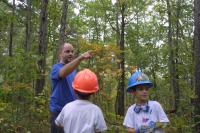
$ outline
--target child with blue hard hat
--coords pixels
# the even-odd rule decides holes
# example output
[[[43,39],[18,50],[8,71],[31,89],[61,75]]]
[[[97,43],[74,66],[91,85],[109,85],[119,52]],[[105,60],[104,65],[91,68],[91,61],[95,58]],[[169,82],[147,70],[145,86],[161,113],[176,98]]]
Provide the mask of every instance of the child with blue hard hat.
[[[162,107],[159,102],[155,101],[149,100],[149,89],[153,87],[153,83],[149,80],[148,76],[146,75],[138,68],[131,76],[130,78],[129,78],[127,91],[133,94],[136,98],[136,103],[132,105],[129,107],[125,117],[124,120],[123,124],[127,129],[129,133],[163,133],[164,131],[163,129],[169,121],[169,120]]]

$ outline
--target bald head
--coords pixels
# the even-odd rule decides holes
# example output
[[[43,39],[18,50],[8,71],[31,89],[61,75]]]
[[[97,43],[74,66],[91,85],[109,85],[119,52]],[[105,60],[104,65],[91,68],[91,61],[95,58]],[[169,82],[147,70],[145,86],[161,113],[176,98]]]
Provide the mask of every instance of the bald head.
[[[72,44],[68,43],[64,43],[63,46],[64,47],[69,47],[73,48]]]
[[[65,64],[68,63],[73,60],[74,56],[74,50],[73,46],[69,43],[64,43],[60,48],[59,57],[60,55],[60,61]]]
[[[69,47],[73,48],[72,44],[68,43],[64,43],[64,44],[60,46],[59,53],[61,53],[62,52],[64,48]]]

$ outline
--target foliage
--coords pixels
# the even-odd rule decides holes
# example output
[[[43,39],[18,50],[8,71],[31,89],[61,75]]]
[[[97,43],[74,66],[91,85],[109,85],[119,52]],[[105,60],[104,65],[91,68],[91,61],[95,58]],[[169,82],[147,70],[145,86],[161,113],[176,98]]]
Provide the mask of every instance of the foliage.
[[[88,50],[93,50],[95,56],[90,60],[81,63],[79,70],[86,67],[93,70],[98,75],[100,86],[100,91],[90,99],[102,108],[109,130],[106,132],[125,132],[125,128],[122,126],[123,120],[123,116],[115,116],[115,103],[117,91],[118,78],[121,72],[117,65],[119,61],[118,56],[121,52],[125,52],[125,66],[126,82],[132,71],[136,66],[141,67],[154,83],[154,87],[151,91],[151,99],[159,101],[167,112],[174,109],[174,97],[173,90],[170,89],[169,66],[168,60],[169,53],[167,33],[168,27],[167,9],[165,1],[145,0],[119,0],[113,3],[109,0],[86,1],[78,0],[76,1],[70,1],[67,18],[66,40],[72,43],[76,49],[77,54],[84,52]],[[0,85],[0,132],[8,133],[17,132],[21,133],[26,132],[49,132],[49,120],[48,104],[50,95],[49,70],[57,58],[60,22],[61,15],[62,1],[50,0],[48,7],[48,45],[47,66],[45,75],[46,77],[46,85],[44,90],[39,96],[35,96],[34,87],[38,75],[38,69],[37,62],[40,58],[38,54],[38,36],[40,5],[42,1],[36,0],[32,1],[31,32],[31,48],[28,52],[23,49],[26,31],[26,9],[27,5],[26,1],[21,0],[16,6],[14,17],[12,14],[12,4],[4,0],[0,2]],[[180,15],[177,19],[177,1],[172,0],[171,3],[173,39],[173,43],[178,49],[176,57],[177,61],[176,63],[179,77],[178,81],[180,85],[180,103],[177,112],[172,114],[168,114],[170,120],[170,124],[165,131],[171,133],[187,132],[188,133],[193,132],[194,123],[193,118],[198,116],[194,114],[194,108],[190,99],[195,97],[193,78],[193,69],[194,65],[193,52],[193,0],[182,1],[181,6]],[[120,27],[121,16],[119,15],[121,3],[127,6],[125,13],[125,21],[126,25],[125,30],[125,51],[120,51],[117,45],[117,26]],[[13,57],[8,56],[9,45],[10,22],[14,22],[13,45]],[[134,101],[134,97],[126,92],[125,99],[126,110]],[[180,33],[178,41],[176,38],[177,22],[179,23]],[[75,8],[79,10],[79,14],[74,13]]]
[[[0,132],[9,133],[15,133],[36,132],[44,132],[48,131],[48,125],[49,127],[48,120],[48,110],[46,109],[48,104],[48,98],[45,94],[45,90],[39,97],[35,97],[33,91],[30,84],[16,83],[15,85],[9,86],[8,84],[4,84],[0,89],[0,113],[1,117],[0,122]]]

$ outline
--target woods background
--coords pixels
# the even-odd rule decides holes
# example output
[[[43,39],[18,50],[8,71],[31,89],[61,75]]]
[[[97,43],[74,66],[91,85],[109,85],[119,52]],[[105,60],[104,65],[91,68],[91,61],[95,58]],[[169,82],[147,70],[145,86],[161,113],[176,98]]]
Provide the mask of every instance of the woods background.
[[[49,116],[49,100],[51,89],[49,74],[51,67],[57,60],[57,54],[59,46],[64,42],[68,42],[72,43],[76,50],[76,54],[89,50],[95,50],[96,54],[91,60],[81,63],[79,70],[86,67],[93,70],[98,75],[100,86],[100,90],[91,100],[96,104],[100,106],[103,111],[108,127],[108,133],[121,133],[126,131],[122,125],[123,119],[127,109],[134,101],[133,95],[126,93],[127,81],[129,77],[136,67],[140,67],[150,78],[154,82],[154,87],[151,91],[150,98],[159,101],[167,113],[170,120],[170,125],[166,128],[166,132],[173,133],[196,133],[200,132],[200,28],[200,0],[92,0],[0,0],[0,132],[5,133],[46,133],[50,131]]]

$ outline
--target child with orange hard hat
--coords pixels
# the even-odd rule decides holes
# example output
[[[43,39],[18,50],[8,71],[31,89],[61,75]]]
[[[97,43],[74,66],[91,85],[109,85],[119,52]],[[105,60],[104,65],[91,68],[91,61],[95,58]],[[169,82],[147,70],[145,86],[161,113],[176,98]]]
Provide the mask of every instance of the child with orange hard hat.
[[[94,94],[95,93],[99,90],[99,87],[97,77],[93,72],[88,69],[85,69],[79,72],[78,72],[73,81],[72,85],[77,95],[78,99],[65,105],[61,112],[58,116],[55,121],[56,125],[63,127],[65,133],[94,133],[101,132],[107,130],[107,127],[101,109],[96,105],[89,101],[90,95]]]
[[[169,121],[162,107],[159,102],[155,101],[149,100],[149,88],[153,87],[153,84],[145,74],[139,69],[138,69],[133,73],[129,79],[128,83],[128,87],[127,91],[133,94],[136,98],[136,103],[132,105],[129,107],[125,117],[124,120],[123,124],[127,129],[129,133],[163,133],[164,131],[163,129]]]

